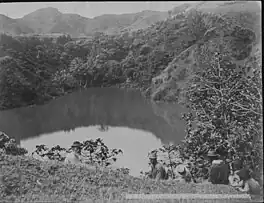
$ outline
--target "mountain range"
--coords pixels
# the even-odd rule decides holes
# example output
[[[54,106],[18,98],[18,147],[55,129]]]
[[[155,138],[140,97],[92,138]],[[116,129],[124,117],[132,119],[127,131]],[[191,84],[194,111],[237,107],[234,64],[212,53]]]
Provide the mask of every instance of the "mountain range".
[[[148,27],[150,25],[158,21],[166,19],[168,16],[168,12],[152,11],[148,10],[136,13],[115,15],[116,14],[107,14],[103,15],[93,18],[89,18],[83,17],[77,14],[69,14],[61,13],[58,9],[50,7],[40,9],[28,14],[21,18],[15,19],[10,18],[4,15],[0,14],[0,32],[8,33],[13,35],[28,34],[35,34],[66,33],[72,36],[88,36],[93,34],[97,32],[104,32],[108,34],[112,34],[119,33],[125,30],[135,30]]]
[[[180,3],[169,12],[153,11],[149,10],[142,11],[142,12],[126,14],[107,14],[92,18],[88,18],[75,14],[61,13],[58,9],[50,7],[42,8],[28,14],[21,18],[15,19],[10,18],[4,15],[0,14],[0,32],[8,33],[12,35],[35,34],[51,34],[60,33],[69,34],[74,37],[89,36],[97,32],[103,32],[107,34],[117,34],[126,31],[132,31],[146,28],[154,23],[164,20],[169,17],[169,13],[172,15],[183,12],[195,7],[204,10],[212,10],[217,7],[218,10],[223,2],[215,2],[201,1],[199,2],[194,2]]]
[[[118,34],[122,32],[138,30],[146,28],[154,23],[164,20],[171,15],[173,16],[179,13],[195,8],[199,10],[221,13],[233,12],[238,9],[240,11],[250,9],[247,5],[253,5],[248,3],[245,7],[243,1],[238,7],[239,2],[235,1],[222,2],[216,1],[202,1],[196,2],[179,3],[179,5],[173,8],[168,12],[146,10],[138,13],[122,14],[117,15],[115,14],[107,14],[92,18],[83,17],[77,14],[69,14],[61,13],[58,9],[50,7],[40,9],[28,14],[21,18],[15,19],[10,18],[4,15],[0,14],[0,32],[2,32],[13,35],[34,34],[56,34],[60,33],[69,34],[73,37],[90,36],[97,32],[103,32],[107,34]]]

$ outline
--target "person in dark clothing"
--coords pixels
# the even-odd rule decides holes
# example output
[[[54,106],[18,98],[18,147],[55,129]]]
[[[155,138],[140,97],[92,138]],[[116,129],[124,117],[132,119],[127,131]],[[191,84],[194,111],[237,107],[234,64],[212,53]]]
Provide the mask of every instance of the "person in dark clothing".
[[[246,192],[255,195],[259,195],[261,191],[260,186],[260,185],[255,179],[251,177],[250,170],[246,168],[244,168],[238,172],[236,173],[243,182],[243,186],[242,187],[238,187],[238,190],[242,192]]]
[[[210,174],[210,179],[213,184],[224,184],[228,185],[229,183],[229,172],[230,172],[228,164],[222,163],[221,164],[213,166],[212,167]]]
[[[226,164],[222,159],[221,161],[220,157],[218,153],[217,155],[215,151],[209,151],[207,157],[208,155],[209,161],[210,159],[211,167],[209,173],[209,180],[207,180],[213,184],[229,184],[229,179],[230,168],[228,164]]]
[[[189,183],[193,182],[191,173],[190,172],[187,166],[188,165],[180,164],[177,167],[176,165],[175,171],[174,173],[176,177],[174,178],[180,181],[178,182],[182,182]]]

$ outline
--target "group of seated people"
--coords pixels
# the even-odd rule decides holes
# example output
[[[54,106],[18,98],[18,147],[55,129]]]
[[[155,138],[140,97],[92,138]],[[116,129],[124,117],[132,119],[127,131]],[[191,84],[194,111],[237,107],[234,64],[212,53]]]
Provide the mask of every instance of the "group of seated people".
[[[211,166],[209,170],[209,175],[208,179],[203,181],[211,182],[213,184],[224,184],[229,185],[234,187],[241,192],[245,192],[253,194],[260,194],[260,184],[252,177],[249,169],[243,168],[241,160],[236,160],[232,162],[226,160],[214,151],[209,151],[207,155],[208,160]],[[196,182],[193,178],[190,169],[190,165],[186,164],[180,164],[175,167],[173,171],[173,177],[169,177],[168,172],[162,164],[158,162],[157,157],[157,152],[155,151],[149,154],[151,169],[148,175],[149,178],[157,180],[162,180],[175,179],[179,182],[183,182],[187,183]],[[80,156],[80,143],[75,141],[71,148],[73,153],[70,153],[66,156],[65,163],[74,163],[76,164],[81,163]],[[200,167],[203,171],[203,164],[204,160],[200,158],[197,162],[201,162]]]
[[[214,151],[209,151],[207,155],[208,161],[210,162],[209,175],[208,179],[204,181],[210,182],[213,184],[225,184],[234,187],[241,192],[245,192],[253,194],[260,194],[260,184],[251,176],[251,172],[248,168],[243,168],[240,160],[236,160],[232,162],[228,160],[226,160]],[[164,166],[157,161],[157,152],[152,152],[149,156],[151,166],[151,170],[148,177],[156,180],[166,180],[170,179],[166,170]],[[189,183],[196,182],[192,177],[190,170],[190,165],[186,164],[180,164],[173,170],[174,178],[178,180],[176,181]],[[203,162],[204,160],[200,158],[198,161]],[[203,164],[201,164],[201,170],[203,170]]]

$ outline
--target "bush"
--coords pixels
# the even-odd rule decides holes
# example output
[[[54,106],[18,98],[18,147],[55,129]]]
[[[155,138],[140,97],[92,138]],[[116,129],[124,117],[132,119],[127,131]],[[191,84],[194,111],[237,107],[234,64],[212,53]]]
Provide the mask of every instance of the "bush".
[[[103,142],[103,140],[98,138],[99,139],[93,140],[87,140],[82,142],[81,145],[80,149],[82,158],[85,160],[85,163],[105,167],[110,165],[117,160],[116,156],[123,152],[119,149],[115,149],[109,150],[108,148]],[[32,154],[32,155],[36,154],[40,156],[41,157],[47,157],[51,160],[64,161],[66,157],[65,158],[66,153],[64,152],[68,152],[70,149],[61,148],[59,145],[55,146],[50,149],[46,146],[42,144],[43,145],[38,145],[37,144],[36,149]]]
[[[16,144],[15,140],[6,135],[5,133],[1,132],[0,133],[0,150],[4,153],[9,155],[13,155],[15,156],[20,155],[24,155],[28,153],[26,149],[20,147]]]

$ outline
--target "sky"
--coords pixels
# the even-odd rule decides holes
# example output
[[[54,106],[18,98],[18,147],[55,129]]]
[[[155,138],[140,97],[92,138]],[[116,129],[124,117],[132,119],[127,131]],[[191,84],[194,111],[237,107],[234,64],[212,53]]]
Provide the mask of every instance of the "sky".
[[[105,14],[118,14],[139,12],[144,10],[167,11],[171,9],[175,6],[180,4],[180,1],[169,1],[165,2],[159,1],[147,1],[135,2],[131,1],[123,2],[106,2],[100,1],[102,2],[25,2],[17,3],[19,2],[13,3],[0,3],[0,14],[4,14],[11,18],[20,18],[29,13],[41,8],[50,7],[57,8],[60,12],[65,13],[75,13],[85,17],[91,18]]]

